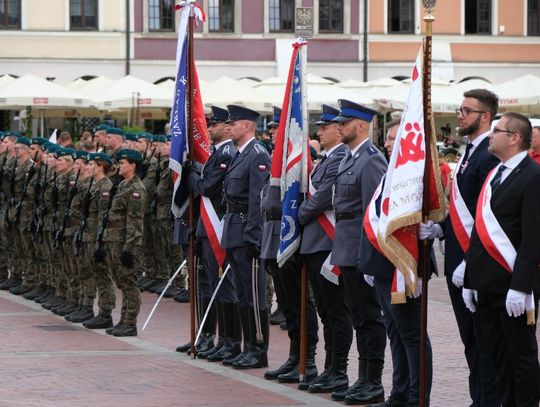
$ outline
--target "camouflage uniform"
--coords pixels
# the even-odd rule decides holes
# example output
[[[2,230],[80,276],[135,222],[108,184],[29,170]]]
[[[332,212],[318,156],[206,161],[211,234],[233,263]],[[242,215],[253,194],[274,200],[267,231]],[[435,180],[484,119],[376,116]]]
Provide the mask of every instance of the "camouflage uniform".
[[[0,221],[0,249],[4,255],[4,260],[0,266],[0,282],[7,279],[9,269],[13,270],[13,266],[12,262],[14,249],[13,248],[13,241],[9,238],[7,226],[3,220],[8,207],[7,199],[8,199],[11,173],[16,159],[12,157],[7,159],[3,171],[3,176],[1,180],[1,186],[0,207],[2,218]],[[4,154],[8,154],[3,152],[0,162],[4,163]]]

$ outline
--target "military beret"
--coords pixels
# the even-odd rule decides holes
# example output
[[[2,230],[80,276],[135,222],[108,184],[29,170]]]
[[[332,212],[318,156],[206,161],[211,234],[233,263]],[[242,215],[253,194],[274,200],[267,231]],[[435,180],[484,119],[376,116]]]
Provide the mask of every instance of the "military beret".
[[[139,163],[142,162],[143,158],[141,153],[135,150],[129,149],[121,149],[114,154],[116,160],[119,161],[122,159],[125,159],[131,162]]]
[[[74,160],[81,159],[88,161],[88,157],[89,153],[85,151],[77,150],[73,150],[72,155],[72,157]]]
[[[172,135],[171,136],[170,134],[165,136],[166,138],[166,140],[164,141],[168,142],[172,141]]]
[[[16,131],[12,131],[10,130],[5,132],[4,137],[23,137],[23,136],[20,132]]]
[[[30,139],[26,137],[22,136],[21,136],[19,137],[18,137],[15,143],[16,144],[23,144],[27,146],[30,146],[31,144]]]
[[[129,132],[125,132],[124,135],[125,140],[130,141],[137,141],[138,139],[137,134],[135,133]]]
[[[0,140],[3,140],[5,136],[5,132],[1,131],[0,132]]]
[[[209,118],[208,123],[210,125],[218,123],[223,123],[227,121],[229,116],[229,112],[225,109],[216,106],[212,106],[211,108],[212,112],[212,116]]]
[[[112,164],[112,162],[109,156],[105,153],[97,152],[99,153],[90,153],[88,157],[88,161],[102,161]]]
[[[153,142],[154,140],[154,135],[150,133],[146,132],[141,132],[136,134],[139,139],[145,139],[149,141],[149,142]]]
[[[55,155],[57,159],[58,158],[66,156],[73,157],[73,152],[77,150],[72,149],[70,148],[60,147],[55,151]]]
[[[94,127],[93,131],[94,133],[100,131],[107,131],[109,127],[108,125],[104,124],[100,124],[95,127]]]
[[[267,127],[269,128],[274,127],[278,127],[279,125],[281,113],[281,108],[274,106],[273,109],[273,116],[271,121],[267,123]]]
[[[56,151],[62,147],[56,144],[52,143],[51,143],[46,146],[47,153],[56,153]]]
[[[113,127],[107,127],[106,132],[107,130],[107,134],[111,134],[118,135],[122,137],[126,136],[125,135],[125,131],[119,128]]]
[[[163,143],[167,141],[167,136],[165,135],[154,135],[153,140],[154,142],[158,142]]]
[[[331,123],[339,114],[339,110],[331,106],[324,104],[322,106],[322,113],[320,117],[320,120],[315,123],[317,125],[323,125]]]
[[[336,118],[331,121],[336,122],[346,122],[355,119],[359,119],[363,120],[367,122],[372,122],[373,117],[377,115],[377,111],[364,106],[345,99],[339,99],[338,102],[340,109],[339,114]]]
[[[41,137],[34,137],[30,139],[31,145],[37,145],[44,146],[44,144],[49,142],[48,139]]]
[[[229,123],[241,120],[246,120],[256,122],[260,115],[259,113],[251,109],[236,105],[227,105],[228,113],[228,117],[226,123]]]

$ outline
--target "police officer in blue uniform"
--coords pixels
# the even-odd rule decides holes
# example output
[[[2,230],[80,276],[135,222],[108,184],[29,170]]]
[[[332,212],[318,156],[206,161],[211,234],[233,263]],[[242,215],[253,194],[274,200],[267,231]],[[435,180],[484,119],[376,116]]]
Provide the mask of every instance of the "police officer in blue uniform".
[[[261,258],[266,269],[271,275],[273,280],[278,306],[285,316],[290,343],[289,356],[286,362],[276,369],[267,371],[264,376],[268,380],[291,383],[299,381],[300,337],[300,315],[301,267],[299,253],[295,253],[280,267],[276,260],[279,248],[282,211],[281,189],[279,185],[271,185],[269,176],[262,190],[261,205],[264,219],[262,237]],[[307,314],[307,344],[308,348],[305,375],[307,380],[313,380],[317,375],[317,370],[315,362],[315,352],[318,339],[318,323],[314,302],[308,299]],[[281,114],[281,109],[274,107],[274,114],[273,119],[268,125],[270,135],[274,138],[278,128]]]
[[[321,274],[322,265],[328,257],[332,249],[332,241],[317,219],[321,216],[325,216],[323,212],[332,210],[332,187],[334,183],[340,162],[345,156],[347,150],[346,146],[341,143],[337,123],[331,122],[338,115],[339,111],[328,105],[323,105],[320,120],[316,123],[319,127],[317,134],[324,149],[323,157],[310,174],[310,193],[307,199],[303,201],[299,207],[299,221],[303,226],[303,230],[300,251],[307,268],[309,281],[313,292],[317,310],[323,326],[324,345],[326,354],[323,372],[312,382],[307,380],[300,383],[299,388],[303,390],[310,388],[310,392],[328,392],[348,386],[348,379],[342,376],[330,375],[332,368],[332,356],[335,351],[334,344],[339,336],[348,335],[347,331],[352,330],[350,318],[346,309],[342,292],[342,283],[337,285],[329,280]]]
[[[230,135],[225,132],[228,115],[228,110],[212,106],[212,115],[208,122],[208,128],[212,143],[211,154],[203,169],[201,175],[191,170],[188,176],[188,187],[196,194],[209,199],[218,217],[222,219],[225,213],[225,207],[222,202],[223,196],[223,182],[226,174],[236,150],[230,139]],[[203,341],[197,354],[201,359],[214,354],[228,341],[229,353],[233,347],[237,349],[236,353],[240,352],[239,321],[238,300],[236,294],[232,273],[228,272],[217,294],[214,305],[211,309],[203,330]],[[220,276],[218,263],[209,240],[207,231],[203,222],[199,217],[196,233],[197,242],[200,247],[200,254],[203,265],[202,271],[206,282],[200,295],[203,313],[207,308],[211,297],[217,286]],[[216,321],[219,323],[221,340],[214,346]],[[212,360],[219,360],[224,358],[222,354]]]
[[[268,322],[268,311],[266,301],[266,276],[262,267],[259,267],[259,261],[262,225],[262,218],[260,210],[260,193],[270,168],[270,158],[265,148],[259,144],[255,137],[256,122],[259,116],[254,110],[235,105],[228,105],[229,114],[227,131],[238,149],[228,169],[224,183],[224,201],[226,208],[222,241],[222,246],[227,252],[227,257],[232,269],[239,298],[244,345],[243,352],[234,358],[224,359],[224,365],[232,364],[233,368],[244,369],[266,367],[269,329]]]
[[[333,120],[340,124],[339,130],[342,142],[348,146],[349,151],[340,164],[337,175],[334,194],[334,209],[336,222],[331,264],[339,266],[342,272],[346,300],[356,334],[359,357],[367,359],[364,385],[350,389],[345,398],[346,404],[366,404],[384,401],[384,391],[381,380],[386,342],[385,328],[379,303],[375,291],[357,272],[357,261],[362,231],[362,223],[365,211],[383,175],[387,169],[387,163],[382,153],[374,146],[369,138],[370,132],[370,125],[377,112],[371,109],[347,100],[339,99],[340,115]],[[336,355],[338,359],[336,365],[339,372],[346,372],[348,351],[352,340],[352,336],[340,338],[340,344],[336,346],[340,350]]]

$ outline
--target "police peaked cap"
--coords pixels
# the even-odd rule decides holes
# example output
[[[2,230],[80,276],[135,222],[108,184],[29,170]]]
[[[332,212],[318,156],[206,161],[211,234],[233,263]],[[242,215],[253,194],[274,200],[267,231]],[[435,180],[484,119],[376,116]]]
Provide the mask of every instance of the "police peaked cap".
[[[24,136],[19,136],[21,137],[18,137],[15,143],[16,144],[23,144],[29,147],[31,144],[30,139]]]
[[[282,109],[274,105],[273,110],[273,116],[271,121],[267,123],[267,127],[278,127],[279,125],[281,113]]]
[[[215,106],[211,106],[212,112],[212,116],[209,118],[208,123],[210,125],[218,123],[224,123],[228,120],[229,116],[229,112],[227,110],[220,107]]]
[[[364,106],[345,99],[339,99],[338,102],[340,108],[339,115],[332,121],[337,122],[346,122],[355,119],[359,119],[368,122],[372,121],[373,117],[377,115],[377,111]]]
[[[320,120],[315,123],[317,125],[323,125],[327,124],[332,123],[335,118],[339,116],[339,110],[329,105],[323,103],[322,108],[322,113],[320,117]]]
[[[229,123],[241,120],[246,120],[256,122],[260,115],[259,113],[251,109],[236,105],[227,105],[228,113],[228,118],[226,123]]]
[[[137,163],[141,163],[143,159],[142,154],[139,152],[135,150],[129,149],[122,149],[120,150],[114,154],[116,160],[119,161],[122,159],[125,159],[131,162]]]
[[[88,157],[88,161],[103,161],[109,164],[112,164],[112,162],[109,156],[105,153],[98,152],[96,153],[90,153]]]
[[[125,137],[125,133],[122,129],[114,127],[107,127],[106,132],[107,130],[107,134],[111,134],[118,135],[122,137]]]

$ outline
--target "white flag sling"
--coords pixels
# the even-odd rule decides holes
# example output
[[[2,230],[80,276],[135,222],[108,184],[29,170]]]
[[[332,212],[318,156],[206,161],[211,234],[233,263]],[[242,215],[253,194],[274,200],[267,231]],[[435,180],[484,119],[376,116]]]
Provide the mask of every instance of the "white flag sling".
[[[470,239],[474,223],[474,219],[462,197],[459,188],[457,180],[457,170],[453,178],[451,186],[449,211],[451,223],[457,239],[464,253],[469,249]],[[455,168],[457,169],[461,168],[463,157],[463,155]]]

